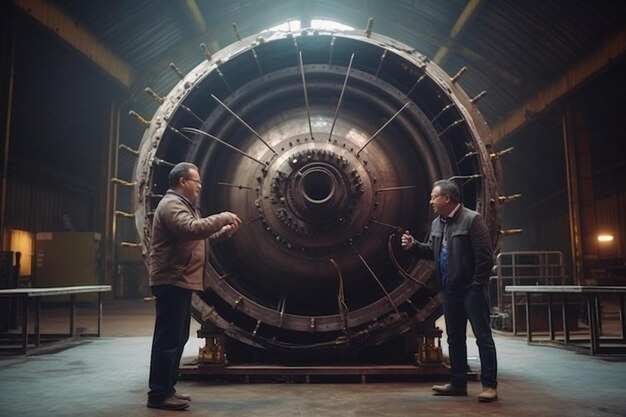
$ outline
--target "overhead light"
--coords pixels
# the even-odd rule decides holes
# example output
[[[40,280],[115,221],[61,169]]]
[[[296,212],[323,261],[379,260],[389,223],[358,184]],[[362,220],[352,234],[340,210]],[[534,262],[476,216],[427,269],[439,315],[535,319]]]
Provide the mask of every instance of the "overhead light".
[[[614,240],[614,236],[611,234],[598,234],[597,238],[598,242],[610,242]]]

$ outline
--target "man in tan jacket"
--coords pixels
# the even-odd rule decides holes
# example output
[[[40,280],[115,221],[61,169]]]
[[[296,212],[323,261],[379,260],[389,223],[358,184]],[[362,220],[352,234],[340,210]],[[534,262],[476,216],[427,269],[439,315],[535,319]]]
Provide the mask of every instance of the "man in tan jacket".
[[[206,251],[207,239],[214,240],[229,237],[237,230],[241,222],[238,216],[230,212],[224,212],[202,218],[199,211],[194,205],[201,188],[201,182],[198,168],[191,163],[181,162],[172,169],[169,175],[169,189],[157,206],[152,223],[152,238],[148,264],[151,290],[156,299],[156,317],[151,356],[148,400],[147,407],[174,410],[183,410],[189,407],[191,399],[189,395],[177,393],[174,387],[177,379],[179,363],[186,343],[189,337],[191,310],[191,296],[193,291],[203,291],[203,279]]]

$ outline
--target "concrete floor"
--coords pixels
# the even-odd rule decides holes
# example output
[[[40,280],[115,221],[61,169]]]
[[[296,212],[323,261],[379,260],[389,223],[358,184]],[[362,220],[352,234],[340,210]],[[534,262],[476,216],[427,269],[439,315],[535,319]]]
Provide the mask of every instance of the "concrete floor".
[[[165,415],[210,416],[308,417],[329,416],[461,416],[567,416],[571,417],[612,416],[626,416],[626,358],[607,358],[593,357],[554,347],[528,346],[523,338],[496,335],[499,364],[499,401],[495,403],[477,403],[476,396],[480,389],[480,382],[469,383],[469,397],[439,397],[430,395],[432,382],[354,383],[319,384],[258,383],[250,384],[209,381],[180,381],[177,387],[180,392],[190,393],[194,399],[189,410],[180,412],[149,409],[145,406],[152,325],[152,305],[138,300],[108,301],[104,307],[103,337],[86,339],[35,352],[26,356],[0,356],[0,416],[54,417],[67,416],[156,416]],[[58,311],[50,311],[44,307],[42,329],[47,332],[66,325]],[[204,340],[192,338],[186,347],[184,361],[193,360]],[[84,326],[87,332],[93,331],[94,316],[88,311],[80,310],[77,326]],[[471,367],[478,368],[477,351],[471,338],[468,342]]]

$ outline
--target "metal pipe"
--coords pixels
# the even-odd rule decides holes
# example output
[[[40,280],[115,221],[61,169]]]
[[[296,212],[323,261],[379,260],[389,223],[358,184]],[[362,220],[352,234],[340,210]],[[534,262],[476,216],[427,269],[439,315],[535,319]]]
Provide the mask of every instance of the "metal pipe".
[[[146,119],[133,110],[132,110],[127,113],[131,116],[141,124],[146,129],[150,127],[150,125],[151,121]]]
[[[201,43],[200,46],[205,55],[206,59],[210,62],[212,59],[212,55],[209,51],[206,45],[207,44]]]
[[[112,284],[115,268],[115,242],[117,222],[115,209],[116,211],[117,198],[116,187],[113,182],[105,181],[106,193],[105,213],[104,240],[104,262],[103,269],[104,275],[99,278],[100,284]],[[117,176],[119,140],[119,109],[112,100],[110,108],[108,156],[107,173],[107,178],[112,178]]]
[[[451,76],[450,80],[452,83],[456,83],[460,78],[467,70],[467,67],[463,66],[452,78]]]
[[[174,63],[170,63],[169,66],[181,80],[184,79],[185,75]]]
[[[115,210],[114,214],[117,216],[128,218],[135,218],[135,214],[134,213],[130,213],[119,210]]]
[[[131,148],[129,146],[122,144],[121,143],[118,147],[118,148],[127,152],[131,154],[132,155],[137,156],[139,155],[139,151]],[[118,121],[118,130],[119,128],[119,119]]]
[[[369,18],[368,19],[367,24],[364,33],[365,37],[370,38],[373,28],[374,19],[371,17]]]
[[[122,180],[118,178],[113,177],[111,180],[112,183],[120,185],[131,188],[132,187],[134,187],[137,183],[136,181],[130,182]]]
[[[153,91],[150,87],[146,87],[144,91],[151,97],[160,105],[163,104],[164,100],[163,97],[160,96]]]
[[[565,156],[565,163],[567,187],[568,213],[570,230],[571,250],[572,262],[574,266],[573,271],[574,282],[579,284],[579,280],[582,275],[582,242],[581,231],[580,214],[578,209],[579,205],[579,199],[576,157],[575,150],[570,138],[569,121],[570,112],[569,110],[562,116],[562,131]]]
[[[243,40],[242,39],[240,32],[239,32],[237,23],[232,23],[232,25],[236,39],[239,41]]]
[[[16,36],[17,38],[17,21],[13,19],[11,27],[11,44],[9,78],[7,96],[7,101],[6,122],[4,138],[4,149],[2,173],[2,188],[0,208],[0,227],[2,232],[0,235],[0,247],[3,251],[5,248],[4,242],[6,227],[6,200],[8,180],[7,181],[8,171],[9,155],[11,132],[11,127],[13,103],[14,78],[15,70]]]
[[[504,150],[493,153],[490,154],[490,158],[493,160],[495,160],[499,159],[504,156],[506,156],[510,154],[514,151],[514,147],[510,147],[505,149]]]

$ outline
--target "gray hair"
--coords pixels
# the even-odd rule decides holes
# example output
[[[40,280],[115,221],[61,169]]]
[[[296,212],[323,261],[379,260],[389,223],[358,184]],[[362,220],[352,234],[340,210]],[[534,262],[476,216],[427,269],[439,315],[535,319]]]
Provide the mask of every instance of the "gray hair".
[[[451,199],[456,202],[460,202],[461,200],[459,187],[452,181],[443,179],[445,180],[439,180],[434,182],[433,187],[434,188],[438,186],[440,190],[440,194],[447,195]]]
[[[187,162],[181,162],[176,165],[172,169],[169,174],[169,186],[174,189],[178,184],[180,178],[184,178],[188,175],[190,170],[193,169],[198,170],[197,166],[191,163]]]

